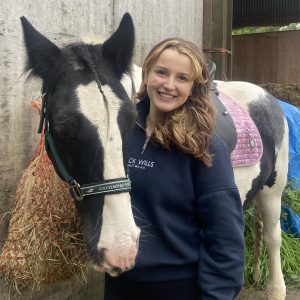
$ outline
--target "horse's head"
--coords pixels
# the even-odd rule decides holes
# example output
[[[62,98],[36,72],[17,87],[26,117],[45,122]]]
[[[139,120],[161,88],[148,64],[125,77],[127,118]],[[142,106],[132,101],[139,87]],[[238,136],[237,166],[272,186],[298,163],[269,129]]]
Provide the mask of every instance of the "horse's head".
[[[128,130],[135,120],[135,109],[120,81],[130,71],[130,67],[134,43],[134,29],[132,20],[129,14],[125,14],[116,32],[102,44],[71,44],[63,48],[58,47],[34,29],[30,23],[23,17],[21,19],[28,58],[26,69],[43,80],[42,91],[44,95],[47,150],[55,168],[60,177],[68,182],[79,214],[83,223],[83,234],[95,268],[116,275],[132,267],[137,253],[138,240],[140,231],[135,224],[131,208],[129,190],[130,183],[126,176],[126,150],[124,139]],[[120,179],[112,182],[111,179]]]

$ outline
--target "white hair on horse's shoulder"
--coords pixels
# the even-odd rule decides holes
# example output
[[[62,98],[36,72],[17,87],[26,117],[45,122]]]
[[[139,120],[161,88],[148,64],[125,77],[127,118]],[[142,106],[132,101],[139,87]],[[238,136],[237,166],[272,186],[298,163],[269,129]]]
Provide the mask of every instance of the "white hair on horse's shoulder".
[[[88,35],[84,35],[80,36],[80,41],[86,44],[96,45],[97,44],[102,44],[105,39],[104,37],[94,34],[86,34]]]

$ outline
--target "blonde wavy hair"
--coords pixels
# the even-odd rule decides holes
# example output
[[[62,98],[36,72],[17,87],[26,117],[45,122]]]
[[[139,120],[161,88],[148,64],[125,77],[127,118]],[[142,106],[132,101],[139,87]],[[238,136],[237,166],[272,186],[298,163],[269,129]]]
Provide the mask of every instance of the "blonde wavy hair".
[[[137,95],[138,101],[147,97],[147,87],[145,83],[145,79],[160,55],[164,50],[170,48],[175,49],[180,53],[188,56],[193,64],[194,70],[194,81],[191,94],[183,105],[172,111],[165,114],[164,117],[153,130],[151,137],[165,148],[170,149],[173,144],[182,151],[191,155],[200,160],[207,166],[212,166],[212,156],[209,152],[210,139],[214,128],[214,110],[210,96],[209,77],[207,66],[203,53],[194,43],[178,38],[171,38],[162,41],[151,50],[145,59],[142,70],[142,84]]]

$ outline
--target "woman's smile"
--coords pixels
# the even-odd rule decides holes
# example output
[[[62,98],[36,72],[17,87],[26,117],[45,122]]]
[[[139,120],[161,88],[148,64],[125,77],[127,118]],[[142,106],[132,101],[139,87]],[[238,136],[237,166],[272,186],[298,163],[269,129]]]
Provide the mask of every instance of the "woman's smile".
[[[167,101],[175,99],[177,96],[172,94],[167,93],[158,91],[158,93],[162,99],[163,100],[167,100]]]

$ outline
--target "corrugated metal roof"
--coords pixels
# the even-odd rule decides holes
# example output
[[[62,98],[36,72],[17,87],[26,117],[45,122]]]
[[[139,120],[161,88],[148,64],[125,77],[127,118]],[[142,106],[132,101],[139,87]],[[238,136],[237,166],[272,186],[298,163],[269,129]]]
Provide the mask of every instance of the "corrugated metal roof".
[[[300,22],[300,0],[233,0],[233,29],[249,26],[268,26],[285,25],[291,23],[295,23]]]

